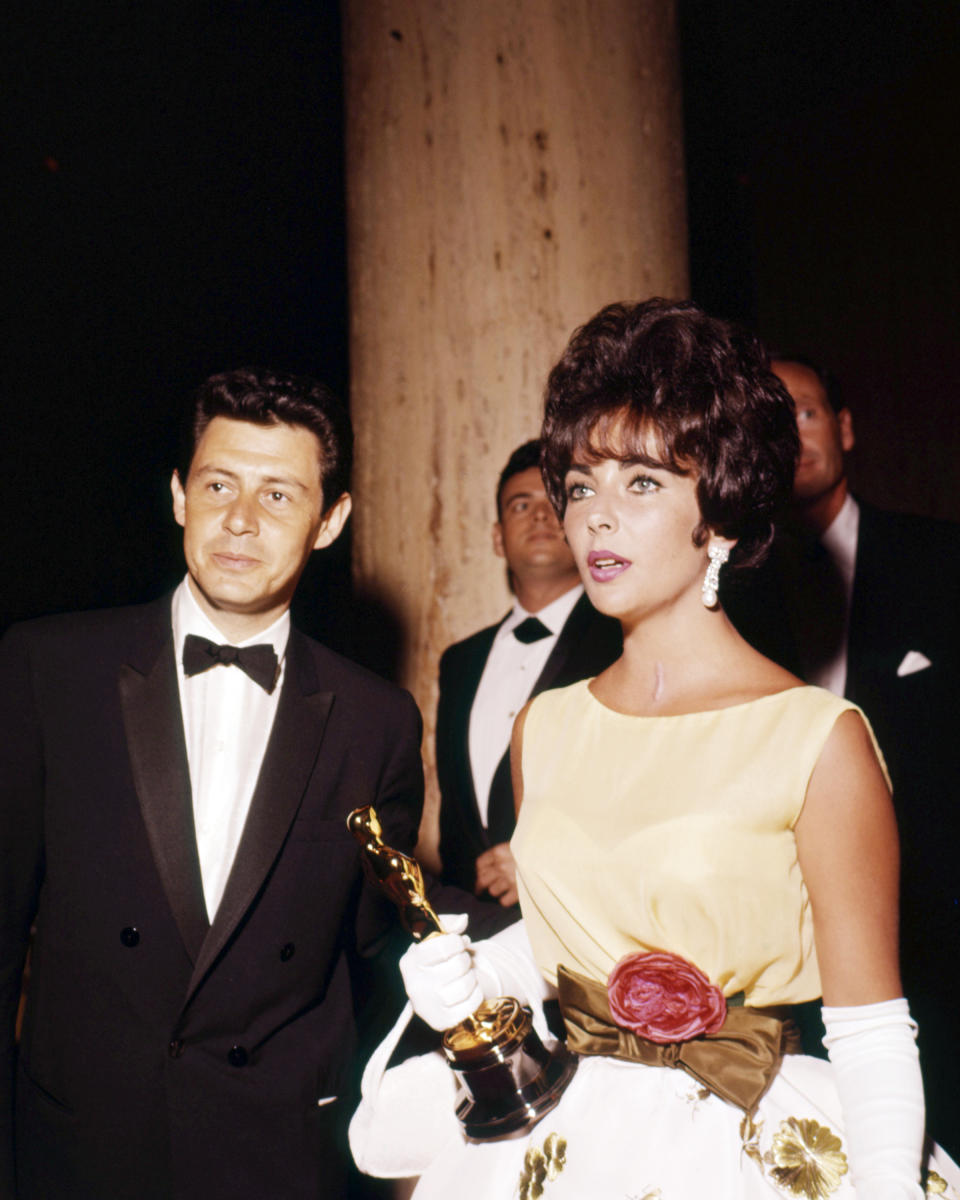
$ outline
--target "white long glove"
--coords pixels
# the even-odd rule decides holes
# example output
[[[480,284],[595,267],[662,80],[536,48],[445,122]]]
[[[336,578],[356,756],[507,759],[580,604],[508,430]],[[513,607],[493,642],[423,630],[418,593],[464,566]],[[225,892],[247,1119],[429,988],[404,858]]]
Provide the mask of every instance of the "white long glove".
[[[414,1012],[435,1030],[443,1031],[470,1016],[485,998],[470,951],[470,939],[463,935],[468,923],[467,915],[440,914],[441,925],[448,931],[411,945],[401,958],[399,964],[403,983]]]
[[[546,1033],[539,1016],[540,1002],[554,993],[540,973],[533,958],[523,921],[519,921],[492,937],[473,945],[464,934],[468,920],[466,915],[441,914],[440,919],[446,933],[412,945],[400,960],[401,975],[414,1012],[435,1030],[445,1030],[472,1014],[484,998],[510,995],[533,1008],[538,1032]]]
[[[903,998],[867,1005],[821,1008],[826,1033],[824,1043],[834,1070],[845,1123],[849,1165],[858,1200],[924,1200],[919,1181],[925,1122],[923,1091],[916,1041],[917,1024],[910,1018],[907,999]]]

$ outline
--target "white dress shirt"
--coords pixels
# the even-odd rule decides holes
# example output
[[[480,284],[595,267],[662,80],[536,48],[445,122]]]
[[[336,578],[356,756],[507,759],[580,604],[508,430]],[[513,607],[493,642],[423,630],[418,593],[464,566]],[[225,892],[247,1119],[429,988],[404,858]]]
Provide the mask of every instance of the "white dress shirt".
[[[821,543],[833,562],[842,583],[845,602],[843,635],[835,655],[817,669],[810,672],[809,682],[825,688],[840,696],[844,695],[847,673],[849,629],[859,527],[859,508],[852,496],[848,493],[842,506],[834,520],[820,538]]]
[[[220,644],[232,642],[202,612],[185,577],[173,595],[172,620],[179,690],[192,794],[196,839],[208,918],[213,920],[236,854],[274,720],[283,681],[284,656],[291,625],[288,611],[266,630],[234,645],[273,644],[280,666],[277,684],[269,694],[236,665],[218,664],[190,678],[183,673],[182,656],[185,637],[189,632]]]
[[[482,823],[487,826],[490,787],[498,765],[509,745],[515,718],[528,699],[556,643],[557,638],[584,589],[578,584],[535,614],[528,613],[518,602],[496,632],[477,690],[470,713],[468,745],[472,776]],[[536,616],[551,632],[550,636],[525,645],[513,635],[513,630],[530,616]]]

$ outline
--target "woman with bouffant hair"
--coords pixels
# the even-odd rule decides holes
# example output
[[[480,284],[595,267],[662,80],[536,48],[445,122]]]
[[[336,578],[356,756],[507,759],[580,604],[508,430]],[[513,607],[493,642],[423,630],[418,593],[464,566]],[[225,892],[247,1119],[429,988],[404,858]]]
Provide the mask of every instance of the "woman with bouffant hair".
[[[641,450],[649,432],[656,439],[656,462],[682,474],[694,466],[697,476],[697,498],[703,519],[696,537],[704,540],[712,527],[735,541],[730,565],[756,566],[765,555],[773,536],[773,517],[789,496],[799,447],[792,402],[779,379],[770,371],[766,351],[755,336],[732,324],[709,317],[691,303],[649,302],[640,305],[610,304],[575,333],[548,380],[543,431],[543,472],[547,491],[561,520],[568,504],[563,481],[575,451],[587,446],[606,458],[625,441]]]
[[[897,837],[886,771],[871,731],[857,706],[794,677],[747,645],[722,611],[720,575],[756,565],[770,544],[775,514],[789,497],[799,446],[792,404],[756,337],[689,304],[654,300],[607,306],[576,333],[548,379],[543,433],[543,475],[592,603],[623,626],[624,655],[596,678],[537,696],[517,717],[511,753],[519,820],[512,844],[524,921],[477,947],[451,932],[412,948],[400,963],[413,1009],[438,1029],[465,1018],[485,996],[519,993],[534,1006],[556,994],[578,1068],[557,1106],[521,1138],[467,1145],[454,1128],[424,1156],[416,1197],[518,1196],[737,1200],[779,1196],[918,1200],[922,1186],[960,1197],[960,1171],[940,1150],[924,1156],[923,1094],[913,1024],[901,989],[897,949]],[[801,1053],[812,1004],[830,1061]],[[524,955],[539,968],[540,989],[523,970]]]

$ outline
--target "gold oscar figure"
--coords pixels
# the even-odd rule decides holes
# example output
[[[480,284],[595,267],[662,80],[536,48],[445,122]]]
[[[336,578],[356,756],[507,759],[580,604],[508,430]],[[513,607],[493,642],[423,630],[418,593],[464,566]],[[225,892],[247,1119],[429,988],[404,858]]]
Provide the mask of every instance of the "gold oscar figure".
[[[560,1044],[553,1052],[547,1049],[534,1029],[529,1009],[510,996],[484,1000],[474,1013],[442,1034],[442,1050],[459,1081],[456,1113],[469,1139],[488,1140],[509,1136],[527,1130],[556,1105],[576,1068],[577,1060]],[[368,806],[354,810],[347,818],[347,827],[362,847],[364,867],[369,877],[398,908],[403,926],[417,942],[444,932],[436,913],[426,898],[421,866],[415,860],[383,843],[381,827],[374,809]]]

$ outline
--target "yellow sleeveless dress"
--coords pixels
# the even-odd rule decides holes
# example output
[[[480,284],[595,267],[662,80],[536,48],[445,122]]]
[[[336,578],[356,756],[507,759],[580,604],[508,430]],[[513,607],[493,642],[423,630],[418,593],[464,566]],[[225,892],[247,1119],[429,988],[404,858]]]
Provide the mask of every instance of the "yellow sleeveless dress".
[[[626,953],[651,950],[671,951],[696,964],[728,997],[743,991],[746,1004],[757,1007],[816,999],[820,989],[809,901],[797,859],[794,826],[802,808],[810,775],[838,716],[855,706],[816,687],[799,687],[723,710],[648,719],[620,714],[599,703],[583,682],[537,696],[527,714],[522,747],[524,801],[513,840],[523,914],[538,966],[555,983],[558,963],[600,982]],[[761,1200],[853,1200],[838,1102],[829,1062],[791,1054],[751,1117],[710,1093],[683,1071],[599,1057],[585,1057],[558,1106],[525,1137],[477,1145],[453,1137],[420,1178],[415,1200],[452,1196],[462,1200]],[[960,1200],[960,1170],[937,1148],[927,1162],[929,1195]]]
[[[854,705],[818,688],[800,687],[725,709],[667,717],[637,717],[617,713],[598,702],[584,682],[540,696],[527,714],[523,750],[524,801],[513,842],[523,911],[534,952],[543,974],[555,984],[558,962],[603,983],[617,960],[634,951],[666,950],[692,961],[728,996],[743,991],[748,1005],[763,1006],[816,999],[821,993],[810,908],[798,861],[793,828],[802,808],[809,778],[837,718]]]

